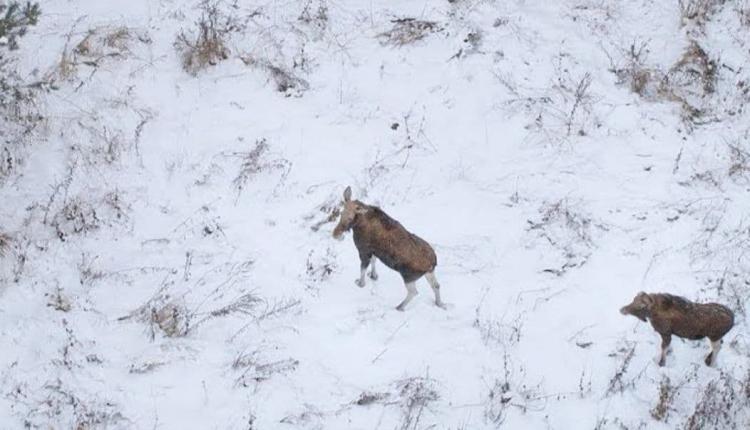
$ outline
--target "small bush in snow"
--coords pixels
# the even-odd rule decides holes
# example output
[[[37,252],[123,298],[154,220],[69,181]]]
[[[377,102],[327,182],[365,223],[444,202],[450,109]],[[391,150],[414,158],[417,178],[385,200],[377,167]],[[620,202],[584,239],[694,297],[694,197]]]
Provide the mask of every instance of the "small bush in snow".
[[[268,154],[270,147],[266,139],[262,138],[256,141],[254,146],[250,151],[244,152],[235,152],[228,155],[240,158],[241,162],[239,171],[233,181],[235,187],[238,195],[242,193],[249,181],[261,172],[277,170],[282,172],[282,180],[285,178],[291,168],[291,162],[283,158],[268,159]]]
[[[655,100],[659,91],[658,86],[659,82],[663,79],[664,72],[656,68],[647,65],[647,58],[649,51],[647,42],[633,42],[624,54],[624,58],[625,64],[611,69],[618,78],[618,84],[627,85],[631,91],[648,100]]]
[[[108,59],[123,59],[132,55],[132,51],[136,43],[147,44],[152,43],[147,33],[125,26],[100,26],[88,30],[83,38],[77,42],[72,50],[66,46],[55,69],[52,74],[51,78],[64,80],[73,78],[81,65],[93,68],[98,67]]]
[[[559,268],[550,268],[543,270],[561,277],[570,269],[584,265],[590,256],[594,247],[593,234],[594,225],[590,217],[573,208],[565,199],[556,202],[545,204],[540,210],[541,219],[537,221],[528,220],[527,231],[535,232],[552,246],[560,251],[563,262]]]
[[[430,34],[441,31],[443,29],[434,21],[421,20],[413,18],[401,18],[390,21],[394,24],[391,29],[381,33],[377,36],[382,45],[389,45],[399,47],[411,44],[415,42],[423,39]]]
[[[62,241],[66,241],[69,237],[81,234],[86,234],[97,230],[103,226],[110,226],[123,223],[127,218],[129,206],[122,201],[119,193],[111,192],[98,199],[87,198],[81,195],[66,200],[53,216],[49,223],[55,230],[58,238]]]
[[[12,239],[10,235],[6,233],[2,232],[0,232],[0,257],[4,257],[8,251],[11,245]]]
[[[13,52],[19,49],[19,39],[25,35],[29,27],[36,25],[41,13],[38,3],[27,3],[23,5],[18,1],[0,2],[0,131],[0,180],[6,177],[17,168],[23,158],[23,146],[28,142],[34,131],[43,119],[38,110],[36,104],[38,94],[44,87],[44,83],[30,83],[25,81],[17,71],[15,59]]]
[[[726,0],[679,0],[679,5],[683,26],[689,22],[694,22],[697,26],[702,27],[707,23],[719,7],[726,3]]]
[[[35,3],[27,2],[26,4],[16,1],[12,1],[0,3],[0,47],[6,47],[11,50],[15,50],[19,48],[18,39],[25,35],[29,27],[36,25],[41,14],[39,3]]]
[[[677,392],[675,388],[672,384],[668,376],[663,376],[659,386],[659,395],[657,403],[650,411],[652,417],[658,421],[666,421],[672,405],[672,403]]]
[[[179,33],[175,42],[175,47],[180,55],[183,69],[191,75],[195,75],[209,66],[215,65],[229,57],[230,51],[227,45],[229,36],[244,29],[244,25],[234,16],[222,10],[220,2],[213,2],[209,0],[205,0],[200,3],[201,17],[195,24],[197,28],[187,32],[183,30]]]
[[[748,422],[747,408],[749,403],[741,382],[737,381],[729,374],[721,372],[719,376],[705,385],[695,406],[693,411],[686,421],[684,426],[685,430],[718,429],[723,430],[746,429]]]
[[[120,411],[118,405],[106,398],[106,393],[94,394],[77,392],[73,387],[58,378],[49,381],[33,393],[14,392],[15,395],[24,396],[22,403],[29,409],[24,421],[24,428],[32,429],[51,428],[66,428],[80,430],[115,428],[120,428],[126,423],[132,424]]]
[[[744,181],[750,180],[750,145],[743,146],[743,142],[739,141],[736,143],[732,143],[728,144],[730,152],[730,165],[728,169],[728,174],[730,178],[737,180],[741,179]]]
[[[399,429],[404,430],[420,428],[419,423],[425,410],[428,409],[430,404],[439,400],[440,396],[437,385],[437,381],[428,377],[409,377],[395,382],[391,391],[380,392],[366,391],[361,394],[358,399],[354,400],[352,403],[359,406],[367,406],[378,403],[389,405],[396,405],[400,406],[402,413],[402,420]]]
[[[240,58],[244,64],[265,71],[273,81],[278,92],[283,93],[288,97],[293,96],[299,97],[310,88],[308,81],[300,77],[290,69],[281,65],[275,64],[268,60],[264,59],[258,59],[247,55]],[[305,60],[300,60],[302,64]]]
[[[313,0],[307,0],[302,11],[298,17],[298,21],[314,28],[318,34],[322,34],[328,26],[329,20],[329,12],[326,0],[317,0],[317,7],[313,6]]]

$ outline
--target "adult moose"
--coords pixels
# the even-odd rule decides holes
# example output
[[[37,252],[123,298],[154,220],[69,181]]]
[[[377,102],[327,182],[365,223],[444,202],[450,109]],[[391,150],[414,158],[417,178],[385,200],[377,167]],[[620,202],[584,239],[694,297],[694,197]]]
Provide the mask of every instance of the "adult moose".
[[[417,293],[415,282],[424,275],[435,294],[435,304],[442,308],[446,308],[440,297],[440,286],[434,273],[437,262],[436,255],[433,249],[427,242],[406,230],[400,223],[389,216],[379,208],[351,199],[352,191],[348,186],[344,192],[344,205],[339,222],[332,233],[335,239],[343,239],[343,233],[353,229],[353,239],[360,256],[361,266],[360,278],[354,282],[360,287],[365,287],[365,276],[368,266],[373,265],[369,276],[374,280],[378,279],[375,267],[375,257],[390,268],[400,273],[404,281],[407,292],[405,299],[395,308],[402,312]]]

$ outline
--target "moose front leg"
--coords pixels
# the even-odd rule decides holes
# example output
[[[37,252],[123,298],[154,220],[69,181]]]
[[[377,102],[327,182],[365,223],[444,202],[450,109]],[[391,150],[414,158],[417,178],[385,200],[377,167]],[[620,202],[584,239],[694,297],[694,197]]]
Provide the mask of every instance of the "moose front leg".
[[[717,356],[722,344],[722,339],[714,340],[709,339],[712,350],[708,355],[705,360],[705,364],[708,366],[712,366],[715,364]]]
[[[371,262],[372,258],[372,254],[366,255],[368,254],[360,254],[361,265],[360,268],[360,275],[359,279],[355,280],[355,284],[361,288],[365,287],[365,281],[366,273],[367,269]]]
[[[661,349],[660,358],[658,364],[659,366],[663,366],[665,365],[666,357],[669,346],[671,342],[671,334],[661,334],[662,341],[661,345]]]

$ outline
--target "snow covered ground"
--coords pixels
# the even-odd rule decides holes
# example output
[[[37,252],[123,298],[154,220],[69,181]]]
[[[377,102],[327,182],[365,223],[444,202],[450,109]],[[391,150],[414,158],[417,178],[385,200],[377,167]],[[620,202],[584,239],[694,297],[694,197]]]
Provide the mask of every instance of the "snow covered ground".
[[[309,429],[717,429],[750,427],[750,342],[745,312],[750,302],[750,93],[750,2],[573,0],[558,1],[442,0],[418,1],[314,0],[217,3],[213,15],[197,2],[178,0],[48,0],[42,6],[42,19],[23,40],[19,67],[32,78],[53,82],[55,89],[44,95],[45,127],[19,171],[0,186],[0,229],[13,239],[0,264],[0,428]],[[435,307],[426,280],[405,313],[394,309],[406,292],[398,273],[385,269],[362,290],[354,285],[360,266],[353,242],[330,237],[343,190],[349,184],[357,198],[380,207],[435,247],[446,310]],[[708,343],[675,340],[665,368],[655,364],[660,340],[649,325],[617,312],[641,290],[725,303],[737,313],[715,369],[702,365]],[[199,26],[211,16],[225,47],[202,68],[190,54]]]

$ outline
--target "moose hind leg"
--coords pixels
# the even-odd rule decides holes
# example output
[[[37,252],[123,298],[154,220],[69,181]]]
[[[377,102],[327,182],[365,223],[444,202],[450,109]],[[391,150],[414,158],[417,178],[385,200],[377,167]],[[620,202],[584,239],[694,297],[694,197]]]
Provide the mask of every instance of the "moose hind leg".
[[[429,272],[424,275],[430,285],[434,293],[435,297],[435,303],[439,308],[445,308],[445,304],[442,302],[440,294],[440,285],[435,276],[434,272]]]
[[[671,341],[671,334],[663,335],[664,334],[661,335],[662,339],[660,357],[658,364],[659,366],[663,366],[665,365],[666,357]]]
[[[412,282],[405,282],[405,286],[407,290],[407,294],[405,298],[396,308],[396,309],[403,312],[406,306],[413,298],[417,293],[415,282],[411,281]]]
[[[378,275],[376,269],[376,264],[377,258],[373,257],[371,257],[371,261],[370,265],[371,269],[369,275],[369,276],[372,280],[376,280],[378,279]]]
[[[707,356],[704,363],[708,366],[712,366],[716,363],[717,355],[722,345],[722,341],[723,340],[719,339],[715,341],[714,340],[710,340],[712,350]]]

